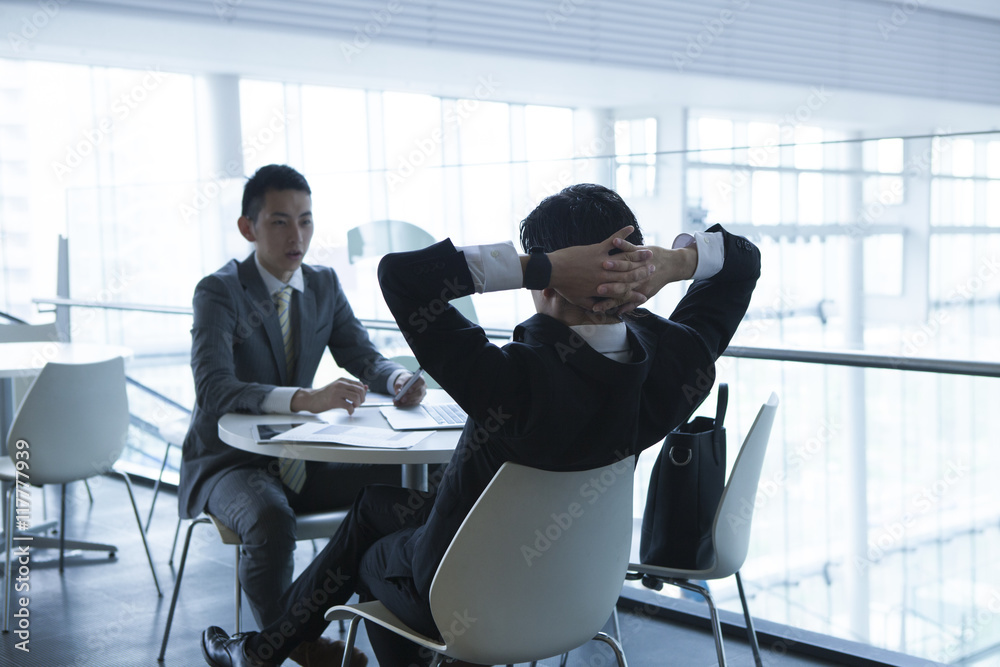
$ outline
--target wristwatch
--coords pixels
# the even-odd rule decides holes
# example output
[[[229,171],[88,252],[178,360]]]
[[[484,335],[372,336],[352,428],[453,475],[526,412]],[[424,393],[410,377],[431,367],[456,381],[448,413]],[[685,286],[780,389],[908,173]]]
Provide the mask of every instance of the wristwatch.
[[[547,287],[550,281],[551,275],[551,263],[543,248],[535,246],[528,250],[529,258],[526,264],[523,277],[523,286],[528,289],[537,290],[541,290]]]

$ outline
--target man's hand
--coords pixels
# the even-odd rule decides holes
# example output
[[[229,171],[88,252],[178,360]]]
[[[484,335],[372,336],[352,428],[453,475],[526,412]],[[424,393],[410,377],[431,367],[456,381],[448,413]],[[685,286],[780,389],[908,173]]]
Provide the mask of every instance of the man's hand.
[[[356,380],[348,378],[341,378],[319,389],[299,389],[293,396],[291,403],[291,410],[296,412],[303,411],[314,413],[319,413],[338,408],[346,409],[350,415],[354,410],[364,402],[367,392],[367,386]]]
[[[399,407],[410,407],[418,405],[426,395],[427,385],[421,376],[406,393],[398,399],[394,399],[394,404]],[[402,374],[395,380],[393,388],[394,394],[397,394],[413,374],[408,372]]]
[[[603,242],[586,246],[571,246],[547,254],[553,268],[549,285],[570,302],[589,310],[601,311],[626,304],[637,306],[646,301],[647,296],[639,289],[654,272],[655,265],[650,261],[654,253],[649,249],[628,244],[631,250],[615,245],[634,231],[633,226],[626,226]],[[620,247],[624,252],[609,257],[608,253],[615,247]],[[595,307],[595,300],[605,296],[608,301],[598,301]]]
[[[621,250],[623,254],[615,255],[614,259],[634,257],[643,250],[652,253],[651,263],[656,267],[656,271],[651,273],[649,279],[633,287],[634,292],[638,292],[648,299],[652,297],[668,284],[692,278],[698,264],[697,246],[693,244],[685,248],[667,249],[654,246],[637,246],[618,236],[612,238],[613,245]],[[598,303],[595,307],[596,311],[609,310],[620,306],[618,313],[622,314],[636,308],[642,302],[634,299],[630,301],[617,301],[613,298]],[[615,267],[616,261],[610,260],[605,263],[610,270],[628,271],[633,262],[620,262],[622,267]],[[607,289],[620,289],[620,284],[599,285],[598,290]]]

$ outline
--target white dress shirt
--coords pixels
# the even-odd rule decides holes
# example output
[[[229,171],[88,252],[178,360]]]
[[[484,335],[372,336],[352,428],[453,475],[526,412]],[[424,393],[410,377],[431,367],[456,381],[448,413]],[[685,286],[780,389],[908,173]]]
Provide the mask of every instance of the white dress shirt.
[[[276,387],[266,395],[261,407],[263,413],[292,413],[290,405],[294,394],[301,388],[297,387]],[[273,301],[277,300],[277,295],[286,285],[262,266],[256,253],[254,253],[255,263],[267,290]],[[292,287],[293,291],[304,292],[304,282],[301,266],[293,274],[287,285]],[[388,377],[386,389],[386,393],[392,396],[394,384],[397,378],[407,371],[403,370],[397,370]]]
[[[508,241],[501,243],[457,248],[464,253],[477,293],[517,289],[523,285],[523,276],[519,256],[512,243]],[[698,262],[692,280],[699,280],[713,276],[721,270],[725,260],[723,236],[721,232],[694,232],[693,234],[683,233],[676,237],[671,247],[677,249],[697,244]],[[570,327],[595,350],[616,361],[626,362],[631,354],[628,349],[625,322],[615,322],[608,324],[587,324]]]

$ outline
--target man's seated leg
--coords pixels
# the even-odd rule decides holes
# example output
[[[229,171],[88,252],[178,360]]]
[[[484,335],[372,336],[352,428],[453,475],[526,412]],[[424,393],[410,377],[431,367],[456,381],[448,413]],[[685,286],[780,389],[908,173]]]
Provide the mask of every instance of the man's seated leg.
[[[323,617],[329,607],[346,602],[355,592],[360,559],[373,543],[401,528],[414,527],[423,521],[432,504],[425,495],[405,488],[374,485],[365,488],[353,505],[345,521],[317,557],[283,594],[277,605],[281,614],[258,633],[247,633],[239,637],[228,638],[216,628],[209,628],[203,638],[205,654],[211,664],[230,665],[255,663],[230,661],[229,654],[247,655],[263,665],[281,664],[300,644],[317,640],[329,624]]]
[[[428,600],[417,591],[411,577],[385,577],[390,558],[401,550],[402,546],[412,533],[412,529],[406,529],[383,538],[366,551],[360,562],[358,593],[362,601],[378,600],[414,631],[435,639],[440,636],[431,614]],[[402,665],[417,667],[429,665],[434,653],[376,624],[366,622],[367,633],[380,665]]]
[[[279,478],[262,469],[254,468],[243,468],[230,471],[215,486],[209,498],[207,510],[237,534],[243,542],[239,576],[243,590],[259,627],[264,627],[273,621],[280,613],[276,603],[291,583],[293,571],[293,553],[295,546],[295,515],[286,496],[285,488]]]
[[[303,514],[329,511],[351,507],[359,493],[365,486],[376,484],[399,486],[401,482],[401,473],[399,465],[378,465],[308,462],[305,482],[299,494],[287,489],[290,504],[296,513]]]

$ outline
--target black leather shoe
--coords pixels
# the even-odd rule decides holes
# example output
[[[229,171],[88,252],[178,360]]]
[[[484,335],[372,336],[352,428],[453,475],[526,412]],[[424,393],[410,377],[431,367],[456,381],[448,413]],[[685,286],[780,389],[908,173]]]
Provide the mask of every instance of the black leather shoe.
[[[213,667],[278,667],[275,663],[261,661],[246,654],[244,649],[248,639],[253,633],[241,633],[231,637],[219,627],[212,626],[204,631],[202,638],[202,650],[207,663]]]
[[[340,667],[343,663],[343,658],[346,645],[344,641],[340,640],[333,641],[321,636],[316,642],[305,642],[296,647],[291,653],[289,658],[303,667]],[[351,667],[366,667],[368,660],[367,656],[355,646],[352,651]]]

